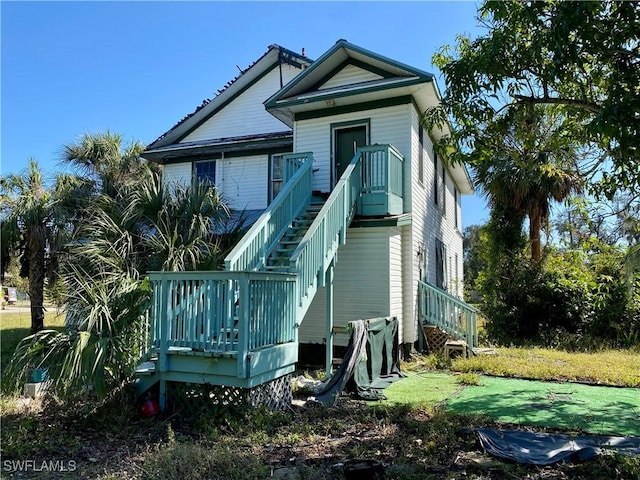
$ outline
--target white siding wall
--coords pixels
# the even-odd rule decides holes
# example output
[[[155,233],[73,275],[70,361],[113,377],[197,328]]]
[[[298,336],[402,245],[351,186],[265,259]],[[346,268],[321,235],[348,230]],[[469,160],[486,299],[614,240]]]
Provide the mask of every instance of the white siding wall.
[[[259,156],[237,157],[216,160],[216,183],[220,192],[230,208],[237,209],[263,209],[267,207],[268,184],[268,154]],[[191,184],[193,167],[191,162],[172,164],[163,166],[163,181],[165,185],[178,182],[185,186]]]
[[[232,209],[263,209],[267,207],[268,155],[246,157],[237,157],[216,161],[216,181],[224,198]]]
[[[191,183],[192,175],[192,162],[185,162],[183,163],[170,164],[162,166],[162,176],[164,185],[179,183],[187,187]]]
[[[319,169],[314,175],[314,189],[328,192],[331,188],[330,184],[331,160],[331,124],[361,120],[370,120],[370,143],[393,144],[407,160],[410,155],[410,132],[409,109],[414,109],[409,104],[390,107],[300,121],[296,122],[294,133],[294,151],[301,152],[310,151],[314,153],[315,168]]]
[[[462,236],[459,229],[455,227],[455,221],[454,212],[459,212],[459,204],[454,207],[453,180],[445,167],[445,209],[444,216],[440,205],[436,206],[434,202],[434,176],[441,175],[442,163],[438,161],[438,171],[434,170],[433,145],[426,131],[423,138],[424,148],[424,182],[420,182],[418,177],[419,141],[418,131],[419,125],[418,112],[412,108],[412,161],[415,167],[411,169],[412,198],[413,198],[411,255],[414,274],[412,290],[413,298],[413,318],[417,319],[417,305],[415,301],[419,276],[418,254],[419,248],[424,248],[426,259],[426,278],[431,283],[435,283],[436,272],[435,257],[435,239],[441,240],[447,246],[447,259],[449,271],[446,275],[448,280],[453,280],[449,285],[449,290],[453,295],[462,296]],[[415,341],[417,337],[417,323],[414,319],[414,335],[410,338],[405,331],[405,341]],[[457,282],[456,283],[455,260],[456,254],[458,258]]]
[[[387,227],[374,227],[370,228],[349,228],[347,235],[347,245],[340,246],[334,273],[334,326],[345,326],[347,322],[359,319],[374,318],[395,315],[402,319],[402,306],[398,298],[398,256],[389,252],[400,242],[400,229]],[[298,340],[303,343],[324,343],[326,336],[326,288],[320,288],[315,297],[300,327]],[[347,345],[348,337],[344,335],[336,335],[334,340],[336,345]]]
[[[320,90],[369,81],[382,79],[384,77],[353,65],[348,65],[330,79],[319,88]]]
[[[283,131],[289,130],[289,128],[265,110],[263,102],[280,88],[280,70],[277,66],[266,75],[212,117],[205,122],[181,141],[183,143],[196,141]],[[297,68],[287,64],[282,64],[283,83],[286,84],[301,71]]]
[[[398,227],[391,227],[389,230],[389,256],[390,312],[390,316],[397,316],[399,324],[399,338],[402,343],[403,340],[403,311],[404,307],[403,302],[403,272],[402,249],[402,229]]]

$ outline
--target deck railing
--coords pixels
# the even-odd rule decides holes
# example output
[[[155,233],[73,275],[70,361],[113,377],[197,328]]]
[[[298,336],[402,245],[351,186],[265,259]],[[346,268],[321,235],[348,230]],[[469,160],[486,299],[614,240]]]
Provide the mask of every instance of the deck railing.
[[[153,272],[149,276],[153,286],[153,294],[151,335],[152,345],[158,350],[160,358],[168,352],[171,347],[183,347],[196,351],[208,352],[215,356],[238,356],[239,368],[249,352],[267,347],[296,341],[295,316],[295,277],[287,274],[260,272],[199,272]]]
[[[264,264],[265,260],[276,245],[295,217],[299,215],[310,202],[312,190],[312,153],[306,153],[288,154],[283,156],[283,188],[273,201],[225,259],[225,270],[230,271],[250,271],[257,270]]]
[[[151,343],[159,353],[160,370],[166,368],[169,348],[208,352],[214,356],[238,357],[238,376],[248,375],[245,362],[252,351],[297,341],[296,329],[313,298],[318,278],[322,278],[333,259],[340,243],[345,243],[347,229],[356,212],[360,212],[364,186],[402,192],[402,157],[389,144],[359,149],[331,194],[295,250],[290,260],[290,274],[257,272],[296,216],[310,204],[312,189],[312,153],[285,155],[283,166],[284,187],[277,197],[225,260],[226,272],[154,272],[149,275],[153,288]]]
[[[421,325],[430,324],[438,327],[458,339],[466,340],[468,347],[478,347],[477,324],[477,310],[463,301],[436,287],[425,282],[418,282],[419,298],[419,317]]]
[[[403,195],[403,158],[396,148],[391,145],[376,145],[358,148],[358,151],[362,153],[363,159],[363,178],[362,193],[365,194],[374,192],[383,191],[402,197]]]

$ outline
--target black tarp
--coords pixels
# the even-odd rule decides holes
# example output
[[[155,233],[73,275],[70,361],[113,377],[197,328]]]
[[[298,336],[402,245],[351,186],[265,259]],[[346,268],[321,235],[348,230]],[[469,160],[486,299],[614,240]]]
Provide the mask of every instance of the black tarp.
[[[328,405],[334,405],[343,390],[354,393],[360,398],[369,400],[383,398],[382,390],[395,381],[402,378],[399,365],[398,322],[396,317],[352,321],[348,324],[351,334],[347,350],[340,367],[331,378],[324,382],[316,395],[309,399]]]
[[[548,465],[563,462],[581,462],[608,451],[626,455],[640,455],[640,437],[624,437],[593,435],[587,436],[576,436],[518,431],[496,430],[478,428],[476,429],[481,445],[487,453],[502,458],[525,464]]]

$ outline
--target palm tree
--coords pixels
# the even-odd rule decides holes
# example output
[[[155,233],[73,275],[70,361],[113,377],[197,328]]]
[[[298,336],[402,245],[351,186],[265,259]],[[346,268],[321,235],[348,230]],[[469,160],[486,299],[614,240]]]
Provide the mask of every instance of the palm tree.
[[[541,109],[510,112],[494,125],[501,132],[508,131],[506,135],[496,135],[495,131],[486,131],[484,137],[476,143],[475,182],[487,197],[492,208],[509,211],[516,217],[529,219],[529,239],[532,261],[538,261],[541,257],[541,247],[540,234],[544,224],[548,221],[552,201],[562,202],[573,192],[580,191],[582,183],[575,167],[576,159],[576,151],[570,139],[565,137],[558,129],[559,122],[552,112],[545,111]],[[509,128],[504,128],[504,123],[509,124]]]
[[[113,199],[123,187],[134,185],[138,182],[139,176],[143,176],[148,169],[159,171],[158,166],[140,159],[139,155],[144,149],[144,145],[135,141],[125,144],[121,135],[108,132],[93,134],[87,133],[80,137],[77,142],[64,146],[62,155],[63,161],[78,170],[80,177],[89,184],[95,195],[105,194]]]
[[[30,365],[46,365],[59,393],[79,393],[89,384],[99,396],[105,395],[110,389],[125,382],[142,353],[140,341],[146,325],[144,319],[150,305],[151,293],[146,277],[147,271],[160,269],[177,270],[209,269],[219,267],[226,252],[217,232],[229,216],[227,208],[215,189],[207,185],[165,188],[157,169],[143,161],[135,162],[114,157],[114,149],[106,149],[111,155],[106,159],[107,169],[100,158],[83,157],[83,164],[94,191],[98,192],[106,185],[105,192],[93,195],[90,202],[86,202],[76,224],[72,241],[67,248],[71,261],[62,261],[61,266],[68,293],[67,306],[69,329],[64,332],[44,331],[23,341],[13,357],[10,374],[17,383],[26,373]],[[116,144],[119,137],[109,136]]]
[[[66,227],[66,221],[69,213],[67,201],[69,191],[76,187],[75,182],[64,176],[59,177],[55,186],[50,189],[45,185],[39,165],[34,159],[30,159],[26,170],[21,174],[13,174],[0,178],[0,214],[2,221],[2,274],[8,266],[7,258],[13,253],[20,252],[21,268],[21,276],[28,278],[31,313],[31,328],[32,334],[44,328],[44,289],[47,272],[52,276],[57,272],[55,268],[57,248],[56,239]]]

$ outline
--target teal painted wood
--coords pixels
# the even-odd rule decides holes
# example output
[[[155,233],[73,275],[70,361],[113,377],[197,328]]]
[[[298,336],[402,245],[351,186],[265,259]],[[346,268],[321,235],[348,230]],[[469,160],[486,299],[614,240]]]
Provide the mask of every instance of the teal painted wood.
[[[221,355],[227,354],[238,358],[238,375],[247,375],[246,357],[253,350],[296,341],[295,322],[295,276],[286,274],[262,272],[154,272],[149,275],[154,291],[151,321],[152,343],[158,350],[164,366],[160,371],[166,371],[168,354],[171,348],[183,348],[199,350]]]
[[[283,155],[285,184],[280,192],[265,211],[238,243],[225,259],[225,269],[229,271],[251,271],[258,270],[264,263],[267,258],[295,217],[299,215],[310,203],[312,190],[312,166],[313,162],[312,153],[301,153]]]
[[[335,256],[340,243],[345,241],[347,228],[356,213],[362,189],[362,156],[359,149],[353,159],[347,167],[334,189],[292,255],[290,261],[290,271],[297,275],[297,310],[296,323],[301,322],[311,302],[319,284],[323,285],[325,272]]]
[[[158,352],[158,378],[162,381],[175,380],[190,381],[199,374],[208,383],[231,385],[254,385],[292,371],[297,360],[297,327],[302,320],[319,284],[325,282],[325,273],[334,260],[339,245],[345,243],[347,229],[355,215],[363,211],[363,197],[368,194],[398,195],[402,200],[402,157],[393,146],[381,145],[359,149],[336,186],[293,253],[289,262],[290,274],[257,271],[296,217],[310,204],[312,184],[312,155],[308,153],[287,155],[284,160],[285,187],[225,260],[226,272],[154,272],[149,275],[154,291],[150,329],[151,343]],[[206,365],[217,360],[224,361],[227,369],[233,363],[233,376],[219,366],[205,372]]]
[[[362,152],[363,158],[362,207],[359,213],[364,216],[398,215],[403,213],[403,200],[404,159],[393,145],[376,145],[361,148],[357,151]]]
[[[419,300],[418,311],[421,324],[428,324],[435,325],[456,338],[465,340],[470,347],[478,347],[477,324],[477,309],[459,299],[436,287],[425,282],[418,282]]]
[[[395,147],[388,145],[375,145],[359,148],[329,197],[291,257],[290,264],[290,271],[298,276],[298,306],[297,323],[301,322],[318,287],[324,285],[326,270],[336,254],[339,245],[345,243],[347,229],[356,213],[363,213],[367,195],[379,193],[398,195],[402,204],[403,159]],[[376,211],[376,215],[402,213],[402,209],[398,212],[389,212],[388,201],[381,211]]]

